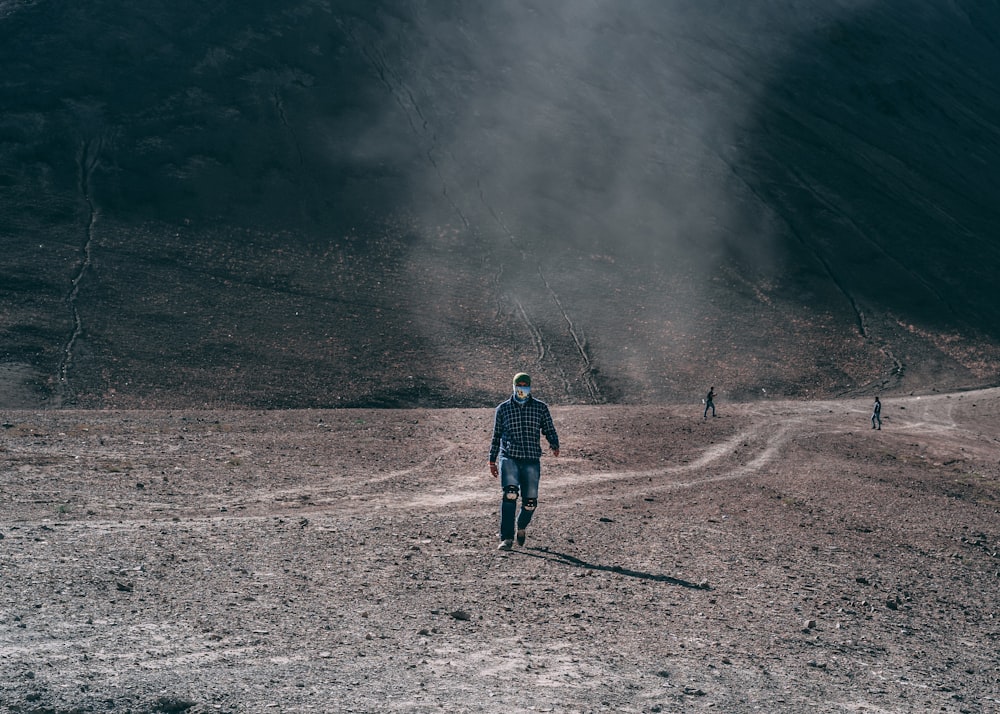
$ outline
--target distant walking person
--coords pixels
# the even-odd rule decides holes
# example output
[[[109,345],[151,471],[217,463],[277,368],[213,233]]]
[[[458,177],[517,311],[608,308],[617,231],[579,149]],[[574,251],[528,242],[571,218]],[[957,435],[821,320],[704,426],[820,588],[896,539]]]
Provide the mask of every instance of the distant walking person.
[[[495,408],[493,436],[489,456],[489,468],[493,477],[499,477],[502,496],[500,511],[500,550],[511,550],[516,535],[517,544],[524,546],[526,531],[537,505],[541,458],[540,433],[545,435],[554,456],[559,457],[559,439],[547,405],[531,396],[531,377],[524,373],[517,373],[513,379],[513,395]],[[517,502],[520,494],[522,507],[517,513]]]
[[[705,407],[703,418],[707,420],[708,411],[711,409],[713,418],[716,416],[714,401],[715,392],[714,394],[714,386],[709,388],[710,389],[706,396],[704,401]]]
[[[881,403],[879,397],[876,397],[873,408],[873,412],[871,417],[872,429],[876,429],[881,430],[882,421],[880,416],[881,412]]]

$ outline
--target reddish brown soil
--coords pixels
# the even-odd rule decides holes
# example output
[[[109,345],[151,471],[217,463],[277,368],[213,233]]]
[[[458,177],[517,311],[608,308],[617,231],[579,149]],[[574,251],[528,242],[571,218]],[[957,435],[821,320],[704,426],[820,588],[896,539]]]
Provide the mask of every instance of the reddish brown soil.
[[[885,400],[883,431],[870,429],[868,400],[719,404],[719,418],[702,420],[700,406],[552,407],[563,442],[562,456],[544,458],[540,505],[525,547],[502,554],[495,549],[498,490],[485,467],[492,412],[483,409],[296,411],[5,411],[0,456],[0,710],[10,712],[187,712],[430,711],[677,712],[683,711],[988,712],[1000,710],[1000,390]]]

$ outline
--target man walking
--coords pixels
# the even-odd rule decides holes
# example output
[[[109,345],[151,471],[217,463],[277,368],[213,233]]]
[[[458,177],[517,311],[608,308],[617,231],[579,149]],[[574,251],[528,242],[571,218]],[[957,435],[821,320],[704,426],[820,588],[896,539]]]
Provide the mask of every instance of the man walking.
[[[714,401],[714,386],[712,386],[706,396],[704,401],[705,405],[703,419],[707,419],[709,409],[711,409],[713,418],[716,416]]]
[[[531,377],[524,373],[517,373],[513,379],[513,395],[495,408],[493,436],[489,456],[489,468],[493,477],[499,477],[502,494],[500,513],[500,550],[511,550],[516,535],[517,545],[525,545],[526,531],[537,505],[541,455],[540,434],[544,434],[555,457],[559,457],[559,439],[547,405],[531,396]],[[519,494],[521,498],[521,508],[517,513],[517,505]]]
[[[879,397],[876,396],[874,404],[873,411],[871,418],[872,425],[872,429],[876,429],[881,430],[882,421],[880,416],[881,410],[881,403]]]

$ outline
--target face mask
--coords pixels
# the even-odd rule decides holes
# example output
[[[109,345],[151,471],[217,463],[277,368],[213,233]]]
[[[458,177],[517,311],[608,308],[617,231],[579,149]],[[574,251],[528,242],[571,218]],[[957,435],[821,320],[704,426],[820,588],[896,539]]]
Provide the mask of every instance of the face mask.
[[[527,399],[530,393],[531,389],[529,386],[519,385],[514,386],[514,397],[516,401],[520,403],[524,403]]]

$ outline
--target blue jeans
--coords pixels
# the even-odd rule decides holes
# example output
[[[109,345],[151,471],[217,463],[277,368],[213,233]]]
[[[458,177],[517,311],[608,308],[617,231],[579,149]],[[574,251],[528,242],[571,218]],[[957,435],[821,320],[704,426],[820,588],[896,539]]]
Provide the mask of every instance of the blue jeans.
[[[517,529],[526,528],[531,521],[537,501],[540,476],[540,461],[536,459],[517,459],[502,457],[499,463],[500,478],[503,495],[500,512],[500,540],[513,540],[515,533],[515,516]],[[517,493],[521,496],[521,509],[517,512]]]

